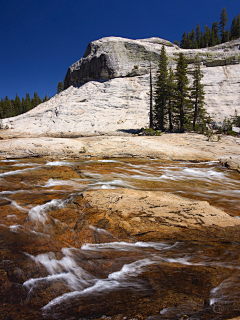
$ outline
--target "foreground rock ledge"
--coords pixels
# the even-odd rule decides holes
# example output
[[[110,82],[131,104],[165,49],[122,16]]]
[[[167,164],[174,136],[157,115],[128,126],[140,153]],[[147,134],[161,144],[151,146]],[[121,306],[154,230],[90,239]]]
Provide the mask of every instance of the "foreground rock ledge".
[[[105,158],[112,158],[117,157],[126,158],[130,157],[141,158],[155,158],[164,161],[193,161],[197,162],[202,161],[219,161],[227,167],[240,171],[240,138],[221,135],[219,142],[216,136],[209,142],[207,137],[203,135],[194,133],[174,134],[164,134],[161,136],[137,136],[129,134],[123,135],[95,136],[76,138],[44,137],[28,136],[24,135],[18,138],[10,135],[3,129],[0,136],[3,140],[0,141],[0,158],[18,158],[45,157],[55,159],[84,159],[92,157]]]
[[[240,227],[240,220],[230,216],[221,210],[214,207],[203,201],[189,200],[169,193],[158,191],[143,191],[121,188],[117,189],[101,190],[95,190],[85,191],[82,195],[75,198],[74,202],[80,206],[86,220],[90,224],[101,234],[101,228],[120,240],[127,240],[155,241],[166,238],[175,238],[182,239],[186,236],[197,240],[197,231],[202,230],[213,232],[228,227]],[[209,237],[206,232],[205,237]],[[113,239],[108,240],[113,241]]]

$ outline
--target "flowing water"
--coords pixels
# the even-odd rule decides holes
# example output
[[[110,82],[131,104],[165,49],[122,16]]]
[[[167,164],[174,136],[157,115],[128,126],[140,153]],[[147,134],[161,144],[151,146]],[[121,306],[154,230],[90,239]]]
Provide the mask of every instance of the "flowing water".
[[[121,187],[143,190],[162,190],[193,199],[205,200],[233,216],[240,217],[240,177],[238,173],[230,171],[220,166],[217,162],[197,163],[178,162],[174,163],[163,163],[156,160],[132,160],[126,159],[71,161],[53,161],[29,160],[2,160],[0,164],[0,205],[1,209],[0,224],[1,232],[0,249],[1,258],[0,267],[2,311],[2,319],[88,319],[92,318],[119,319],[178,319],[185,315],[185,319],[227,319],[240,314],[240,247],[238,241],[170,241],[156,242],[122,241],[103,228],[89,225],[89,240],[93,239],[91,234],[104,236],[108,241],[89,241],[77,244],[81,234],[76,234],[71,218],[75,221],[79,209],[74,199],[87,189],[112,189]]]

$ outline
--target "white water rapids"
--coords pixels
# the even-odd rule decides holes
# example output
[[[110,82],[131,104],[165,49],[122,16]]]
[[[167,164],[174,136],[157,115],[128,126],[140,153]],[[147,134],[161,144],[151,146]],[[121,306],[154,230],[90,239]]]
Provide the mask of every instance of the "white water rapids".
[[[175,193],[190,198],[205,200],[221,208],[232,215],[240,217],[240,182],[239,175],[219,166],[218,162],[198,163],[163,163],[151,160],[140,163],[132,161],[110,159],[95,161],[91,160],[75,162],[67,161],[37,161],[11,160],[1,161],[0,184],[2,188],[0,194],[0,199],[4,205],[8,206],[6,218],[1,220],[1,225],[15,234],[27,233],[46,238],[54,237],[55,227],[59,225],[62,229],[66,228],[65,223],[53,218],[48,214],[50,210],[60,210],[70,203],[75,195],[90,189],[102,189],[124,187],[145,190],[161,190]],[[89,230],[95,233],[104,234],[112,239],[110,243],[86,243],[79,248],[67,244],[63,248],[34,255],[27,252],[23,253],[37,271],[35,276],[29,277],[25,273],[22,285],[28,292],[25,303],[31,302],[37,293],[59,282],[59,290],[53,298],[41,307],[41,311],[47,319],[66,319],[63,310],[65,305],[67,309],[72,302],[75,307],[77,299],[103,297],[107,294],[120,290],[129,290],[133,293],[148,295],[151,291],[149,282],[143,275],[150,270],[154,271],[171,266],[182,266],[196,268],[200,266],[229,270],[229,276],[221,280],[217,286],[209,290],[208,308],[223,306],[234,305],[240,309],[238,302],[240,294],[240,249],[238,243],[225,244],[220,248],[217,243],[174,242],[173,241],[157,242],[121,241],[104,229],[90,224]],[[40,170],[50,170],[55,167],[65,167],[76,168],[80,178],[63,179],[50,177],[47,181],[24,179],[25,174],[32,177]],[[159,311],[158,319],[172,319],[184,314],[187,309],[168,307]],[[37,204],[37,199],[30,203],[19,203],[17,196],[21,194],[27,194],[35,198],[52,195],[57,198],[48,199],[42,204]],[[26,215],[25,220],[31,222],[30,226],[19,224],[18,218],[19,214]],[[14,184],[17,180],[19,188],[15,189]]]

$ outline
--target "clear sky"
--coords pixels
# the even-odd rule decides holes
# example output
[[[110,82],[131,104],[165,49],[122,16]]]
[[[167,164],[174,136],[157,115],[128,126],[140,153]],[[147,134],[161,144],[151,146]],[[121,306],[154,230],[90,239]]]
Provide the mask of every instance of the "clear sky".
[[[189,32],[199,23],[203,31],[205,22],[210,28],[212,23],[219,20],[222,8],[226,7],[229,21],[228,26],[229,28],[234,16],[240,12],[240,0],[230,0],[226,1],[218,0],[197,1],[189,0],[92,0],[0,0],[0,24],[1,28],[0,37],[0,98],[7,95],[10,99],[14,98],[16,93],[22,98],[28,92],[32,98],[35,90],[42,99],[47,94],[51,96],[55,95],[58,82],[63,81],[69,66],[82,57],[89,42],[108,36],[117,36],[135,39],[151,37],[155,36],[172,41],[181,39],[184,31]]]

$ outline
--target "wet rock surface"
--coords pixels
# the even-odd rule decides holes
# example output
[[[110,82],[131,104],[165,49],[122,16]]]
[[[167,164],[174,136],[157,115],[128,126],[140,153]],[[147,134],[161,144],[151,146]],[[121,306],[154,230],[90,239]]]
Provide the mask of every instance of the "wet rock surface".
[[[193,161],[198,162],[202,161],[217,160],[221,162],[223,166],[238,171],[240,170],[240,138],[221,135],[213,141],[208,141],[207,137],[203,135],[194,133],[176,134],[164,134],[158,137],[152,137],[132,135],[126,134],[125,136],[119,135],[83,137],[79,138],[60,138],[54,137],[50,138],[44,137],[35,138],[37,137],[14,138],[3,130],[0,136],[4,139],[0,141],[1,148],[0,153],[1,158],[18,158],[45,157],[51,159],[57,158],[60,159],[86,159],[99,157],[110,158],[118,157],[119,158],[129,157],[136,158],[149,158],[158,159],[164,161]]]
[[[3,319],[179,319],[185,315],[192,319],[229,319],[239,315],[238,297],[240,290],[239,261],[240,257],[239,242],[240,231],[239,220],[235,216],[239,214],[239,175],[222,168],[215,163],[192,164],[122,159],[70,161],[49,161],[37,159],[4,161],[0,162],[0,243],[1,315]],[[219,207],[209,206],[206,200]]]

